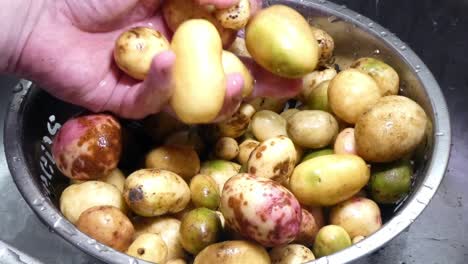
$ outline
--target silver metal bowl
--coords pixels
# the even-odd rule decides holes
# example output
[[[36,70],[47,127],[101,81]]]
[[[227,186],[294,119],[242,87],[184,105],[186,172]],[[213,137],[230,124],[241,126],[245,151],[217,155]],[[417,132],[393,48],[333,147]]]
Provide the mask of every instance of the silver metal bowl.
[[[383,246],[414,222],[427,205],[435,193],[443,177],[448,162],[451,136],[448,110],[443,96],[437,83],[428,69],[413,51],[389,31],[369,19],[343,7],[323,0],[304,1],[282,0],[270,0],[267,4],[284,4],[293,7],[309,19],[310,23],[324,29],[334,37],[336,45],[336,61],[344,68],[354,59],[364,56],[372,56],[383,59],[397,70],[401,79],[401,93],[417,101],[425,110],[431,119],[433,131],[428,139],[425,150],[416,160],[417,170],[412,193],[388,218],[380,230],[359,243],[332,255],[318,259],[313,263],[343,263],[350,262],[370,253]],[[68,182],[64,177],[59,175],[50,153],[50,142],[62,123],[72,116],[80,113],[83,109],[56,100],[27,80],[22,80],[15,89],[15,94],[9,108],[5,126],[5,146],[8,163],[11,173],[18,188],[26,201],[41,220],[63,238],[83,251],[108,263],[144,263],[101,244],[80,232],[64,218],[57,208],[60,192]]]

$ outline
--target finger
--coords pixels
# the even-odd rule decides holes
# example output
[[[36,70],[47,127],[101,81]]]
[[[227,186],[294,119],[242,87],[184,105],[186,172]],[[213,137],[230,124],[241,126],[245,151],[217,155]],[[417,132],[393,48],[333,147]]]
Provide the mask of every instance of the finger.
[[[244,83],[243,79],[241,74],[236,73],[231,74],[227,75],[227,79],[226,92],[222,109],[216,118],[213,122],[219,122],[224,120],[232,116],[236,112],[240,105],[242,101],[242,90]]]
[[[203,5],[212,5],[219,9],[232,7],[233,6],[239,3],[239,0],[195,0],[198,4]],[[257,0],[253,0],[255,1]]]

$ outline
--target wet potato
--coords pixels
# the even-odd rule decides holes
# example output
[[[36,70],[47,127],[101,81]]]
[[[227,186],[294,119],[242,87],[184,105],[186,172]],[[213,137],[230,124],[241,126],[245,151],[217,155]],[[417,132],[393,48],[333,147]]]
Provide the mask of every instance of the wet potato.
[[[219,205],[221,192],[218,190],[218,186],[214,180],[208,175],[199,174],[192,178],[190,183],[191,199],[193,203],[196,207],[205,207],[209,209],[216,210]]]
[[[250,156],[250,155],[253,151],[253,150],[261,143],[257,141],[252,139],[245,139],[239,146],[239,153],[237,157],[238,162],[242,165],[246,165]]]
[[[222,192],[225,182],[234,176],[238,174],[241,168],[239,164],[233,162],[222,160],[210,160],[212,161],[207,161],[203,163],[201,167],[200,174],[208,175],[215,181],[218,186],[218,191]]]
[[[231,160],[238,156],[239,150],[239,146],[236,140],[232,138],[228,137],[222,137],[216,142],[215,149],[215,153],[216,157],[217,157],[224,160]]]
[[[317,40],[320,52],[320,54],[319,65],[320,65],[324,66],[328,64],[331,59],[333,55],[334,47],[335,47],[333,38],[325,31],[316,27],[311,27],[311,29],[316,40]]]
[[[399,77],[397,72],[390,66],[382,61],[378,60],[374,58],[369,58],[361,58],[352,63],[351,67],[362,71],[368,74],[375,80],[378,85],[383,96],[392,95],[397,95],[399,91]]]
[[[284,135],[282,136],[287,136],[286,127],[286,120],[278,114],[272,111],[266,110],[262,110],[257,112],[256,112],[254,116],[252,117],[251,128],[255,138],[261,142],[273,137],[279,136]]]
[[[186,147],[180,146],[175,146],[167,145],[156,148],[148,153],[145,160],[145,164],[146,168],[150,169],[154,169],[167,170],[175,173],[179,175],[186,180],[189,181],[191,177],[192,177],[198,173],[200,169],[200,160],[197,153],[193,148]]]
[[[332,79],[337,75],[337,71],[333,68],[326,68],[328,69],[321,70],[317,70],[310,73],[309,73],[302,78],[302,83],[303,81],[301,92],[298,96],[298,99],[303,102],[306,102],[306,100],[311,92],[320,84],[325,81],[328,81]]]
[[[180,241],[185,250],[195,255],[208,246],[215,243],[220,239],[221,231],[221,222],[216,212],[206,208],[197,208],[187,213],[181,220],[180,235]]]
[[[247,131],[249,126],[251,122],[251,119],[254,114],[256,110],[251,104],[243,103],[240,107],[238,111],[231,117],[221,122],[217,123],[217,127],[221,136],[228,137],[237,138],[243,135]]]
[[[313,251],[316,257],[321,258],[319,257],[327,256],[346,248],[352,245],[350,237],[347,233],[342,227],[335,225],[328,225],[320,229],[314,242]]]
[[[320,110],[332,113],[328,101],[328,89],[330,81],[324,81],[315,87],[309,94],[305,101],[305,102],[309,109],[314,110]]]
[[[127,254],[134,257],[151,262],[158,263],[162,263],[166,262],[168,249],[163,239],[159,235],[151,233],[144,233],[137,237],[126,251]]]
[[[249,96],[252,94],[254,86],[254,80],[250,72],[240,59],[232,53],[228,51],[223,50],[222,55],[222,63],[225,74],[229,74],[236,73],[241,74],[244,84],[242,90],[242,95],[244,98]],[[243,1],[250,1],[248,0],[240,0]]]

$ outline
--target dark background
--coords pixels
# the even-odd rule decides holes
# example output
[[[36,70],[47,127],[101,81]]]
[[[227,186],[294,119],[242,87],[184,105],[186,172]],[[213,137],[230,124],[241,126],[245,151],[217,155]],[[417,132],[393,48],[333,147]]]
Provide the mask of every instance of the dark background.
[[[437,193],[425,211],[409,229],[390,242],[387,246],[368,257],[362,259],[357,263],[441,263],[468,263],[468,221],[468,211],[463,205],[468,199],[468,149],[468,59],[466,51],[468,45],[468,1],[416,0],[354,0],[344,1],[334,0],[335,3],[342,4],[372,19],[387,28],[410,46],[428,66],[440,84],[448,104],[451,118],[453,143],[450,162],[446,175]],[[45,263],[97,263],[97,261],[85,255],[48,230],[33,214],[18,192],[10,177],[3,153],[3,144],[0,145],[0,238]],[[0,76],[0,103],[2,107],[0,114],[0,121],[2,125],[5,112],[12,88],[17,79],[6,76]],[[3,135],[0,129],[0,142],[3,142]]]

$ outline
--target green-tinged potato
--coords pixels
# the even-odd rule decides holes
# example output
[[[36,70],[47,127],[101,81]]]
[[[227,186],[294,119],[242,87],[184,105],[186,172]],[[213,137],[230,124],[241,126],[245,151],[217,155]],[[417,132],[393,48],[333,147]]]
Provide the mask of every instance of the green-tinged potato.
[[[288,120],[291,116],[300,111],[299,109],[295,108],[291,108],[289,109],[288,109],[280,113],[280,116],[284,118],[286,120]]]
[[[309,152],[308,154],[304,156],[301,162],[304,162],[310,159],[321,156],[334,154],[334,150],[330,148],[324,148],[326,149],[322,149]]]
[[[303,110],[290,117],[287,122],[287,132],[293,142],[298,145],[307,148],[311,148],[315,149],[325,147],[331,143],[338,133],[338,124],[334,117],[328,112],[317,110]]]
[[[368,236],[372,234],[380,228],[382,223],[381,218],[380,210],[376,203],[369,199],[361,197],[355,197],[332,207],[330,214],[330,224],[338,225],[344,228],[350,237],[363,236]]]
[[[267,247],[282,245],[293,241],[299,232],[302,216],[300,204],[290,191],[278,183],[269,179],[254,176],[247,174],[238,174],[227,181],[223,190],[219,209],[222,213],[225,219],[227,226],[245,237],[253,240]]]
[[[83,212],[76,223],[76,227],[82,232],[93,238],[97,241],[102,243],[119,251],[125,251],[132,242],[134,233],[134,227],[126,215],[118,208],[111,206],[96,206],[88,209]]]
[[[167,25],[171,31],[175,32],[182,23],[190,19],[203,19],[208,21],[215,26],[221,38],[224,47],[229,47],[236,37],[238,31],[228,28],[224,28],[221,24],[216,18],[212,11],[197,3],[193,0],[172,0],[168,1],[164,1],[162,8],[164,18]]]
[[[301,244],[308,246],[312,246],[314,242],[316,236],[320,228],[323,227],[323,223],[320,222],[321,218],[316,220],[313,214],[307,210],[303,208],[302,209],[302,219],[299,233],[296,237],[294,241]]]
[[[337,74],[330,82],[328,89],[328,103],[333,112],[341,119],[350,124],[355,124],[359,117],[368,110],[380,99],[381,95],[380,90],[376,82],[367,74],[355,69],[347,69]]]
[[[295,147],[292,141],[285,136],[277,136],[264,141],[255,148],[251,154],[247,163],[247,171],[251,174],[260,177],[271,179],[281,183],[287,179],[293,172],[296,162],[297,155]]]
[[[324,81],[315,87],[309,94],[305,102],[310,110],[320,110],[324,111],[331,112],[331,110],[328,101],[328,89],[330,81]]]
[[[127,204],[136,214],[148,217],[162,215],[168,213],[175,213],[183,210],[190,200],[190,191],[189,187],[183,178],[172,172],[164,170],[154,169],[141,169],[129,175],[125,182],[124,193],[124,197]]]
[[[196,207],[205,207],[209,209],[215,210],[218,208],[220,200],[220,191],[218,190],[218,186],[214,180],[208,175],[199,174],[192,178],[190,184],[190,188],[192,201]]]
[[[185,250],[193,254],[197,254],[206,247],[218,241],[221,233],[221,223],[216,212],[206,208],[198,208],[191,211],[184,216],[181,221],[180,232],[180,241]]]
[[[315,259],[313,252],[308,248],[302,245],[298,244],[291,244],[285,245],[275,247],[271,250],[269,254],[272,264],[301,264]]]
[[[255,108],[257,112],[263,110],[269,110],[277,113],[281,112],[284,108],[287,102],[287,99],[281,99],[265,97],[257,97],[247,102]]]
[[[314,70],[317,66],[320,54],[318,44],[308,23],[302,15],[290,7],[282,5],[273,5],[258,12],[248,23],[245,36],[247,49],[255,61],[269,71],[277,75],[288,78],[300,78]]]
[[[237,157],[238,162],[242,165],[246,165],[250,156],[250,155],[253,151],[253,150],[261,143],[257,141],[252,139],[245,139],[239,146],[239,153]]]
[[[332,37],[325,31],[321,29],[314,27],[311,26],[312,31],[314,36],[318,43],[320,54],[319,65],[323,66],[328,64],[333,55],[334,47],[334,41]]]
[[[332,79],[337,75],[337,71],[333,68],[326,68],[328,69],[314,71],[308,74],[303,77],[303,82],[301,92],[298,96],[298,99],[303,102],[306,102],[306,100],[311,92],[312,91],[320,84],[325,81],[328,81]]]
[[[319,232],[316,237],[313,248],[313,251],[316,257],[320,257],[327,256],[346,248],[352,245],[350,237],[347,233],[342,227],[335,225],[328,225],[322,228],[321,228]]]
[[[171,44],[171,49],[175,53],[176,59],[172,68],[172,85],[173,93],[170,102],[170,104],[180,120],[188,124],[196,124],[212,122],[218,115],[222,108],[226,91],[226,79],[222,63],[222,45],[220,37],[215,27],[209,21],[202,19],[190,19],[181,24],[174,33]],[[166,1],[169,2],[174,2],[178,0]],[[188,9],[185,5],[182,9]],[[199,105],[202,101],[203,106]]]
[[[224,50],[222,54],[222,62],[225,74],[238,73],[243,77],[242,97],[247,97],[251,95],[253,91],[254,85],[254,80],[250,72],[240,59],[232,53]],[[250,0],[241,0],[241,2],[246,1],[248,2]]]
[[[266,250],[262,247],[252,242],[240,240],[233,240],[229,241],[226,241],[210,245],[203,250],[196,256],[193,264],[206,264],[210,263],[237,264],[245,263],[266,264],[270,264],[271,262],[268,254]]]
[[[381,164],[372,166],[371,173],[371,177],[369,185],[370,195],[375,202],[382,204],[389,204],[396,203],[406,196],[409,192],[411,187],[411,180],[413,173],[412,163],[406,160],[399,161],[388,164]]]
[[[187,129],[185,130],[178,131],[169,135],[164,141],[164,145],[173,146],[186,147],[193,148],[198,154],[199,155],[205,152],[206,146],[199,134],[198,132],[193,129]]]
[[[250,58],[251,56],[248,51],[245,43],[245,39],[240,37],[236,37],[236,38],[229,48],[228,50],[236,55],[241,57],[245,57]]]
[[[357,151],[358,155],[367,161],[372,162],[390,162],[399,159],[415,150],[423,140],[428,119],[423,109],[415,102],[407,97],[399,96],[385,96],[378,101],[375,105],[361,116],[355,126],[355,135]]]
[[[218,158],[225,160],[231,160],[238,156],[239,150],[239,146],[236,140],[232,138],[228,137],[223,137],[217,140],[215,147],[215,156]]]
[[[145,160],[145,164],[146,168],[150,169],[154,169],[167,170],[175,173],[179,175],[186,180],[189,181],[191,177],[198,173],[200,169],[200,160],[196,151],[192,148],[185,147],[179,146],[173,146],[167,145],[156,148],[148,153]]]
[[[217,183],[219,192],[222,192],[224,185],[227,180],[233,176],[238,174],[242,166],[233,162],[222,160],[211,160],[203,163],[200,170],[200,174],[208,175]]]
[[[352,243],[354,244],[358,243],[366,238],[363,236],[357,236],[353,238],[352,239]]]
[[[151,115],[143,120],[143,129],[146,134],[151,137],[153,141],[160,143],[170,135],[176,131],[187,129],[187,125],[178,120],[166,112],[163,111],[156,114]]]
[[[135,239],[128,249],[126,253],[131,256],[147,261],[157,263],[165,263],[167,258],[168,250],[166,245],[163,239],[159,235],[151,233],[142,234]]]
[[[100,181],[105,182],[110,184],[116,187],[119,191],[123,192],[123,189],[125,181],[125,177],[121,170],[117,168],[113,170],[107,175],[97,181]],[[70,179],[70,184],[77,184],[85,182],[85,181],[78,180],[74,179]]]
[[[137,80],[144,80],[150,68],[154,56],[164,51],[169,50],[170,46],[168,41],[159,31],[146,27],[136,27],[122,33],[116,41],[114,49],[114,59],[118,67],[127,74]]]
[[[240,106],[238,111],[231,117],[221,122],[217,123],[217,129],[219,130],[220,136],[230,137],[237,138],[243,135],[247,131],[249,126],[251,122],[251,119],[255,112],[255,108],[249,104],[245,103]]]
[[[301,163],[295,168],[290,180],[290,186],[291,190],[297,198],[302,204],[313,206],[330,206],[346,200],[350,198],[361,190],[368,182],[370,175],[370,171],[363,159],[355,155],[341,154],[333,154],[316,157]]]
[[[276,113],[272,111],[267,110],[263,110],[255,113],[252,118],[251,127],[253,133],[256,139],[257,139],[261,142],[273,137],[282,135],[285,136],[287,135],[286,128],[286,120]]]
[[[239,30],[245,27],[250,17],[251,9],[249,0],[240,0],[237,4],[231,7],[224,9],[220,9],[215,12],[215,16],[221,25],[225,28]]]
[[[352,154],[356,155],[356,144],[355,137],[354,128],[346,128],[339,133],[335,140],[334,147],[334,153],[337,154]]]
[[[382,61],[374,58],[361,58],[355,61],[351,66],[351,67],[362,71],[368,74],[375,80],[379,87],[381,92],[382,96],[393,95],[397,95],[399,91],[399,77],[397,72],[390,66]]]
[[[99,181],[87,181],[79,184],[73,184],[67,187],[62,193],[60,199],[60,210],[66,219],[75,224],[82,212],[94,206],[104,206],[106,205],[113,206],[119,209],[126,214],[127,208],[121,192],[113,185]]]

